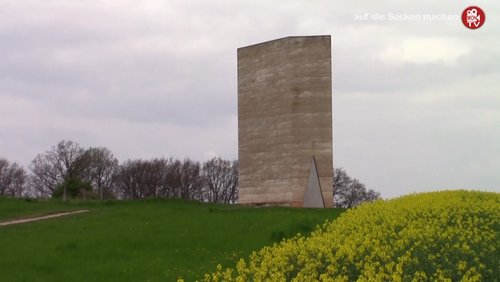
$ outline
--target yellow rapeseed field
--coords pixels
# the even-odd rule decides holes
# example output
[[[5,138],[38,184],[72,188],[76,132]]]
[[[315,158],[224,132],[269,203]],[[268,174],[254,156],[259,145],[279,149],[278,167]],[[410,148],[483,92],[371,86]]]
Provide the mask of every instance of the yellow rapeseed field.
[[[459,190],[415,194],[390,200],[366,204],[346,212],[335,221],[326,223],[307,237],[299,235],[295,237],[253,253],[249,259],[240,259],[235,269],[219,267],[216,271],[205,275],[204,281],[381,281],[499,281],[499,243],[500,193],[468,191]]]

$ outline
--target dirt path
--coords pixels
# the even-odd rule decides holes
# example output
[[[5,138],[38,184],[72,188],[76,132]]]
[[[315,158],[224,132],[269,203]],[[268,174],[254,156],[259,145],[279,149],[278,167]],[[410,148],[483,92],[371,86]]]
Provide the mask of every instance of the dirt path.
[[[71,215],[88,212],[90,210],[76,210],[78,211],[64,212],[37,217],[31,218],[20,219],[3,222],[0,222],[0,226],[5,226],[30,222],[48,219]]]

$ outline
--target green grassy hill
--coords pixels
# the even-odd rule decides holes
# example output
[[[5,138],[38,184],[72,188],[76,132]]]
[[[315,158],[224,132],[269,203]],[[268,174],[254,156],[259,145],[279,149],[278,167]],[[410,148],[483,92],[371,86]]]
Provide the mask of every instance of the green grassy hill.
[[[326,220],[335,218],[343,211],[335,209],[250,208],[238,206],[207,204],[168,200],[121,201],[84,203],[63,203],[56,201],[34,201],[0,198],[0,222],[16,218],[89,208],[88,213],[24,224],[0,227],[0,281],[175,281],[180,275],[190,282],[199,278],[218,264],[231,265],[239,258],[248,256],[251,252],[278,241],[283,237],[291,237],[298,232],[307,233]]]

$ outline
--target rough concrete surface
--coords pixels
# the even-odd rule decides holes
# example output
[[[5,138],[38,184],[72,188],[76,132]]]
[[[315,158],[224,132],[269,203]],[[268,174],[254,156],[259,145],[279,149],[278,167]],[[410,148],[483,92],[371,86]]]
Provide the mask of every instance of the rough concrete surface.
[[[284,38],[245,47],[238,49],[238,96],[239,150],[240,172],[239,202],[243,204],[282,205],[302,207],[311,167],[311,160],[315,156],[325,207],[331,207],[333,203],[332,196],[333,153],[332,138],[331,36],[302,36]]]

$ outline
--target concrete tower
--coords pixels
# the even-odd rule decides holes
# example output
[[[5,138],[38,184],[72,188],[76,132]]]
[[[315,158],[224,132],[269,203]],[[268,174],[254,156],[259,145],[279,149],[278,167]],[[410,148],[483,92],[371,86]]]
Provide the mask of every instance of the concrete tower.
[[[333,201],[332,188],[333,161],[332,135],[331,36],[302,36],[298,37],[288,37],[244,47],[238,49],[238,83],[239,163],[240,167],[239,190],[239,202],[243,204],[270,205],[282,205],[298,207],[332,207]]]

